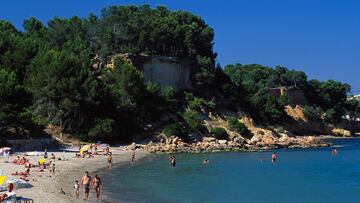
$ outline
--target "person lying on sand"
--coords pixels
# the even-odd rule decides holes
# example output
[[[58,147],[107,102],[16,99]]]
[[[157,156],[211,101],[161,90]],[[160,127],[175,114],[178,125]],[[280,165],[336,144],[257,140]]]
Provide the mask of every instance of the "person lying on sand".
[[[20,179],[25,181],[29,181],[28,177],[26,176],[21,176]]]
[[[17,156],[17,159],[13,160],[12,163],[19,165],[24,165],[27,161],[27,160],[24,156],[21,160],[19,156]]]
[[[4,194],[0,194],[0,202],[4,201],[7,197],[7,195],[5,192]]]
[[[16,171],[11,174],[12,175],[17,176],[15,175],[20,175],[25,176],[30,175],[30,169],[28,169],[24,172],[20,172]]]
[[[36,167],[36,165],[35,164],[31,164],[28,160],[27,162],[25,162],[24,166],[26,167],[24,168],[29,168]]]

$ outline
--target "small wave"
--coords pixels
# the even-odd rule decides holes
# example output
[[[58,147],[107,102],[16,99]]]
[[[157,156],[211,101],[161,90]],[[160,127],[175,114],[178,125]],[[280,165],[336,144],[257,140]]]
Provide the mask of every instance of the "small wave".
[[[338,148],[342,148],[347,146],[345,145],[334,145],[330,147]]]

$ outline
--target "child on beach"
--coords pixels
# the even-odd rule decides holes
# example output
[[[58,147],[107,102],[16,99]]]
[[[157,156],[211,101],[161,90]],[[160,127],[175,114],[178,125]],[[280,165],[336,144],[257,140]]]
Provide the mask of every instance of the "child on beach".
[[[55,169],[56,171],[55,164],[56,163],[53,163],[52,168],[52,173],[55,174]]]
[[[75,180],[75,183],[73,187],[75,194],[76,198],[79,199],[79,181],[77,180]]]

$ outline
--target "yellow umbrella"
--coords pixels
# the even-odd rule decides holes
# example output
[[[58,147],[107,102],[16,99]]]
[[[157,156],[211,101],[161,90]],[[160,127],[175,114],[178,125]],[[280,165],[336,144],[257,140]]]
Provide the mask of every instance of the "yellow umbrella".
[[[0,176],[0,185],[3,185],[5,182],[5,178],[7,177],[3,176]]]
[[[39,164],[44,164],[45,163],[45,159],[43,158],[42,157],[39,161]]]
[[[82,154],[90,149],[90,145],[87,145],[83,146],[80,150],[80,154]]]

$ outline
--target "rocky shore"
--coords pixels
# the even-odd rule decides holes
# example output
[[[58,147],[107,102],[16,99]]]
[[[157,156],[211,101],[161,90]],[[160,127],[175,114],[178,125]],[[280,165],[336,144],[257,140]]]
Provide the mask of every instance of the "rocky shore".
[[[250,139],[244,139],[241,135],[230,140],[220,140],[213,137],[204,137],[197,141],[189,143],[183,141],[181,138],[173,136],[161,139],[157,141],[151,141],[147,144],[137,144],[133,143],[130,145],[122,147],[122,150],[134,150],[134,149],[146,151],[152,153],[182,153],[187,152],[191,153],[204,152],[233,151],[255,151],[268,150],[282,148],[303,148],[326,147],[330,146],[331,144],[323,141],[323,140],[314,136],[291,136],[281,133],[279,137],[274,134],[269,133],[267,134],[261,134],[255,135]]]

